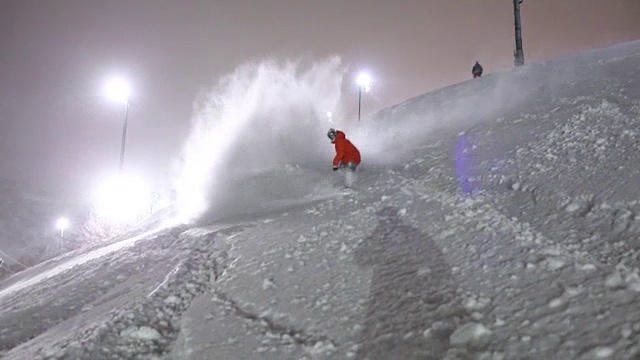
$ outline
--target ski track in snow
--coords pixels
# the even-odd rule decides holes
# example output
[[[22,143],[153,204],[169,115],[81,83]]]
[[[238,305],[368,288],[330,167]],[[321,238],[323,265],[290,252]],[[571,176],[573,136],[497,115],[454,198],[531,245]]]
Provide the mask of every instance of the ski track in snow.
[[[146,232],[140,235],[112,244],[75,257],[65,261],[48,270],[39,273],[25,280],[17,282],[4,288],[0,289],[0,299],[17,291],[34,285],[49,278],[53,277],[76,266],[83,264],[87,262],[117,251],[121,250],[134,244],[141,239],[152,237],[150,236],[163,230],[162,228]]]

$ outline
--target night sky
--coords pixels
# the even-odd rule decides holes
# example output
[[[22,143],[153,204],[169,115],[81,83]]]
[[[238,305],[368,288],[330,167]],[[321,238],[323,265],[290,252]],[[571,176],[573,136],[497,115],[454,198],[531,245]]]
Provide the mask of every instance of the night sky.
[[[507,69],[513,66],[513,4],[511,0],[398,0],[392,1],[347,0],[3,0],[0,12],[0,177],[26,181],[49,188],[85,186],[98,171],[118,166],[124,106],[103,99],[103,84],[111,74],[129,78],[133,86],[135,106],[130,113],[125,167],[138,168],[159,178],[167,173],[170,160],[177,155],[188,133],[193,102],[200,91],[212,88],[218,80],[244,62],[269,57],[287,58],[341,56],[344,64],[354,69],[364,68],[370,71],[376,82],[364,108],[366,114],[440,87],[469,79],[471,66],[478,59],[488,73]],[[640,0],[525,0],[522,6],[522,17],[525,60],[530,63],[585,49],[640,39]]]

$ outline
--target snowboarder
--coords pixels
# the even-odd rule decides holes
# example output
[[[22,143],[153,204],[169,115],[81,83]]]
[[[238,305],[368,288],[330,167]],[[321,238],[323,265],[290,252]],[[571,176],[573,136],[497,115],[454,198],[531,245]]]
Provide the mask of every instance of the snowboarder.
[[[481,77],[483,72],[483,68],[478,61],[476,61],[472,69],[473,78]]]
[[[336,171],[342,168],[345,172],[345,182],[347,187],[351,187],[355,181],[355,171],[361,160],[361,155],[357,148],[347,139],[344,132],[332,128],[328,131],[327,135],[331,141],[335,146],[336,154],[333,161],[333,170]]]

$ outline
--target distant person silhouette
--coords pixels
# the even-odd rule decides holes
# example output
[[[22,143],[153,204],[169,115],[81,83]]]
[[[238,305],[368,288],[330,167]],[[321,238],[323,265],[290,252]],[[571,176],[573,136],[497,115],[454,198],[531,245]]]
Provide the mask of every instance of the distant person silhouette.
[[[356,358],[360,360],[393,359],[409,360],[414,359],[442,359],[449,348],[449,336],[452,330],[444,330],[428,338],[422,335],[436,321],[442,321],[456,313],[459,306],[455,304],[455,287],[451,278],[451,271],[441,251],[432,239],[418,229],[404,224],[396,207],[386,206],[377,213],[379,222],[372,235],[364,239],[354,251],[355,262],[359,265],[373,267],[368,304]]]
[[[477,60],[472,68],[473,79],[474,78],[481,77],[483,72],[483,68]]]

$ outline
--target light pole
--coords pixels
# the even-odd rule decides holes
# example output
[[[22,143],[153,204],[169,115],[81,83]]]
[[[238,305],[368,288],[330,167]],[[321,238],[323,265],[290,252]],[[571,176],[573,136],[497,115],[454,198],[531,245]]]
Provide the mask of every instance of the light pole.
[[[67,218],[59,218],[56,223],[56,227],[60,232],[60,236],[59,253],[62,254],[63,241],[64,237],[64,231],[68,228],[69,224],[69,222]]]
[[[120,78],[115,78],[107,83],[106,92],[107,90],[107,96],[114,101],[122,103],[125,105],[125,117],[122,131],[121,146],[119,169],[121,173],[123,170],[125,149],[127,129],[129,108],[131,103],[130,101],[131,89],[129,83]]]
[[[520,12],[520,6],[524,0],[513,0],[514,4],[514,13],[515,35],[515,41],[516,47],[514,53],[514,60],[515,66],[520,66],[524,65],[524,57],[522,39],[522,30]]]
[[[358,76],[356,80],[357,83],[359,87],[358,111],[358,121],[360,121],[361,115],[361,105],[362,93],[363,89],[366,92],[370,91],[371,79],[371,78],[367,73],[361,72]]]

